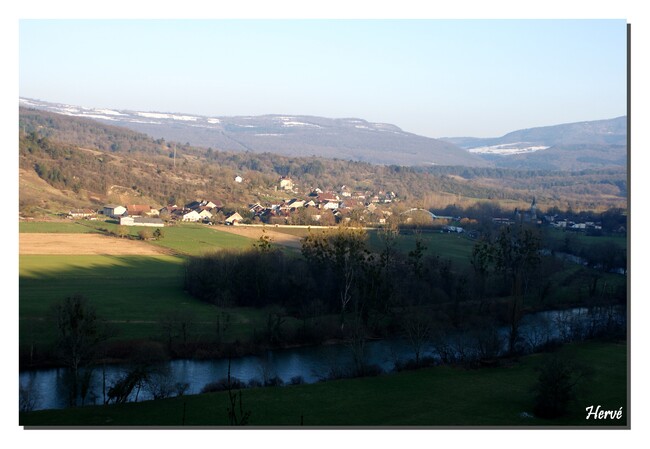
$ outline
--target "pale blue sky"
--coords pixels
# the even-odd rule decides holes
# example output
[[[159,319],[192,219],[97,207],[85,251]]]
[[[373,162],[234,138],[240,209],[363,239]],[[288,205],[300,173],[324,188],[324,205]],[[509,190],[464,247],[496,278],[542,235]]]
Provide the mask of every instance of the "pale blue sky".
[[[517,129],[570,122],[611,118],[626,114],[626,22],[622,20],[122,20],[21,20],[19,26],[19,93],[24,97],[85,106],[148,111],[177,112],[214,116],[276,114],[354,117],[399,125],[403,130],[432,137],[455,136],[499,136]]]

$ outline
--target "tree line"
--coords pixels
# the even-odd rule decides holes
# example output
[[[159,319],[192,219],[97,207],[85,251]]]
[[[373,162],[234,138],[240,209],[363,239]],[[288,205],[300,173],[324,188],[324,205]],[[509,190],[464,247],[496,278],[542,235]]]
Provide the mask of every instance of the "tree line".
[[[189,258],[185,266],[185,289],[195,297],[219,306],[281,307],[284,314],[301,318],[306,324],[318,322],[317,318],[327,315],[338,317],[338,330],[329,329],[333,337],[347,338],[359,344],[370,336],[406,335],[413,340],[446,329],[494,328],[505,325],[509,328],[508,350],[513,354],[521,350],[520,323],[527,312],[556,306],[557,297],[566,300],[561,291],[564,287],[551,280],[565,272],[565,263],[542,250],[542,236],[539,229],[522,225],[503,227],[491,236],[486,235],[475,243],[468,268],[455,266],[450,259],[428,254],[424,240],[416,235],[411,249],[405,253],[397,249],[398,231],[387,229],[379,232],[380,247],[370,250],[366,230],[342,226],[335,230],[312,232],[303,239],[300,256],[285,253],[270,246],[260,246],[243,252],[222,252]],[[585,296],[573,298],[573,304],[582,301],[622,304],[625,300],[625,291],[593,287],[601,276],[592,273],[578,284],[584,283]]]

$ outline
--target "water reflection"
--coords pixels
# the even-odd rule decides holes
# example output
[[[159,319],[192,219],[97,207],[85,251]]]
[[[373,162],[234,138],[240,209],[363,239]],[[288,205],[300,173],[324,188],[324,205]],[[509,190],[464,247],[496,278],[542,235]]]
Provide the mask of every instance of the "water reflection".
[[[314,383],[329,377],[345,374],[354,364],[351,348],[343,344],[326,346],[293,348],[284,350],[270,351],[262,355],[237,358],[230,361],[230,371],[232,376],[246,383],[257,380],[261,383],[276,377],[286,384],[299,377],[307,383]],[[521,323],[519,344],[522,352],[528,352],[552,341],[567,341],[587,338],[595,332],[610,325],[625,326],[622,310],[610,308],[597,309],[578,308],[565,311],[549,311],[525,316]],[[138,401],[176,395],[180,390],[186,394],[199,394],[204,386],[227,376],[229,363],[227,359],[214,360],[174,360],[149,368],[154,382],[139,389],[136,396]],[[69,370],[62,368],[25,371],[20,373],[21,404],[33,409],[66,408],[70,402],[70,387]],[[495,344],[493,351],[502,353],[506,350],[509,333],[508,327],[500,327],[489,336],[476,331],[466,333],[446,334],[444,341],[430,342],[420,356],[442,360],[446,357],[484,357]],[[396,365],[414,359],[414,351],[406,339],[392,339],[366,342],[364,354],[365,363],[378,366],[385,372],[393,371]],[[108,389],[129,373],[132,367],[127,365],[108,365],[93,367],[85,405],[105,403]],[[135,390],[128,399],[132,401],[136,399]]]

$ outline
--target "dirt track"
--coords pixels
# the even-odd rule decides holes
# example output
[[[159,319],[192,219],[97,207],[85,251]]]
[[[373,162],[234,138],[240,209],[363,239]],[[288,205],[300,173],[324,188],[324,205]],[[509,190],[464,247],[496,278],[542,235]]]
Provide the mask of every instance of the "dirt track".
[[[301,248],[300,237],[279,232],[274,231],[269,227],[229,226],[220,226],[216,229],[220,231],[227,232],[238,235],[254,239],[259,239],[262,234],[262,230],[265,230],[267,235],[271,238],[271,243],[285,246],[299,249]]]
[[[40,233],[19,233],[19,254],[24,255],[149,255],[169,254],[168,250],[156,247],[143,242],[92,234]]]

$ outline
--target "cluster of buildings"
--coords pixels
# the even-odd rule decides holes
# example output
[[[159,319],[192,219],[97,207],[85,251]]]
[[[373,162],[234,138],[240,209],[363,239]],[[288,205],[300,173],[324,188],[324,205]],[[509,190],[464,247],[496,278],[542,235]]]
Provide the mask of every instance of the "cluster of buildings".
[[[183,207],[179,207],[175,205],[166,206],[161,209],[154,208],[149,205],[119,205],[111,204],[105,205],[101,210],[97,211],[89,209],[76,209],[72,210],[68,213],[68,217],[75,219],[81,218],[94,219],[97,215],[101,215],[119,220],[120,225],[133,226],[140,226],[163,227],[166,220],[173,220],[190,222],[209,221],[214,211],[223,206],[219,203],[215,203],[210,201],[195,201]]]
[[[380,208],[380,204],[391,203],[397,198],[394,192],[380,192],[376,194],[368,192],[354,192],[343,185],[337,192],[331,191],[323,191],[318,188],[311,189],[304,197],[296,197],[284,200],[274,204],[263,205],[258,203],[249,205],[249,212],[254,219],[265,223],[300,224],[308,225],[324,221],[326,216],[333,216],[336,221],[350,220],[352,213],[356,212],[355,219],[362,221],[370,214],[374,214],[373,218],[382,223],[392,212]],[[290,190],[288,186],[293,187],[291,180],[287,178],[281,178],[281,186],[287,186],[284,190]]]
[[[360,221],[371,221],[383,223],[392,212],[380,206],[397,200],[397,195],[392,191],[384,192],[356,191],[344,185],[335,191],[324,191],[319,188],[309,189],[305,194],[271,204],[248,204],[248,214],[244,208],[240,209],[241,214],[237,213],[219,217],[219,221],[228,224],[235,224],[247,220],[277,224],[316,224],[325,216],[329,217],[333,215],[336,221],[349,220],[352,212],[356,212],[355,218]],[[159,209],[137,204],[128,205],[108,204],[99,210],[85,209],[73,209],[68,214],[69,218],[78,219],[82,218],[95,219],[99,215],[119,220],[121,225],[134,226],[162,226],[168,221],[213,223],[216,214],[223,211],[223,202],[216,200],[197,200],[183,206],[169,205]],[[299,195],[295,190],[296,184],[289,176],[279,178],[279,190],[289,195]],[[237,175],[235,182],[241,183],[244,179]],[[363,219],[371,214],[373,218]]]
[[[535,199],[533,198],[530,208],[524,211],[515,208],[514,217],[500,218],[492,218],[493,223],[501,225],[508,225],[523,222],[538,225],[545,225],[560,229],[582,232],[593,231],[599,231],[603,229],[601,223],[592,221],[578,222],[572,221],[567,218],[560,217],[559,215],[540,215],[538,212]]]

